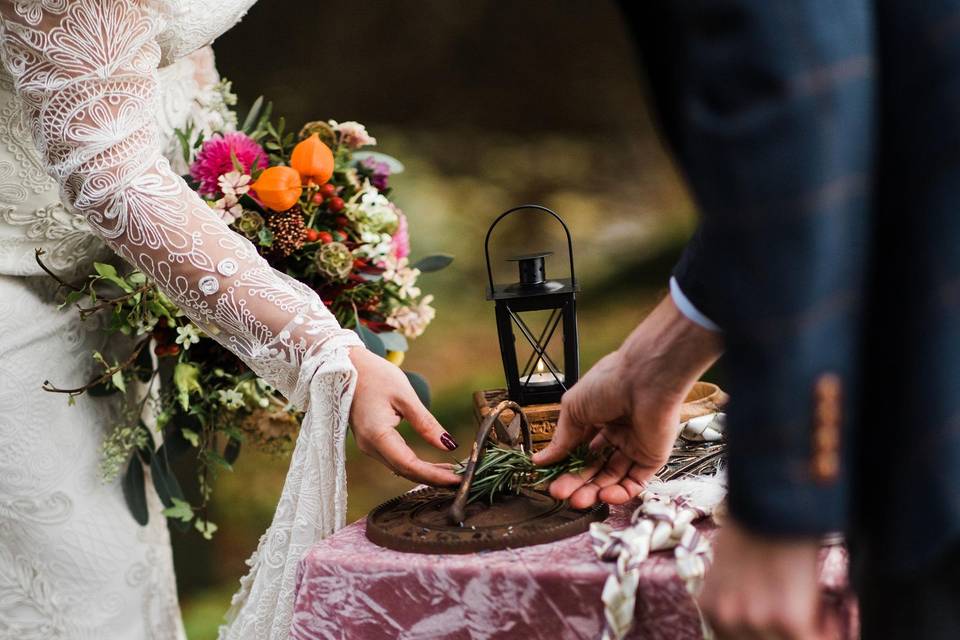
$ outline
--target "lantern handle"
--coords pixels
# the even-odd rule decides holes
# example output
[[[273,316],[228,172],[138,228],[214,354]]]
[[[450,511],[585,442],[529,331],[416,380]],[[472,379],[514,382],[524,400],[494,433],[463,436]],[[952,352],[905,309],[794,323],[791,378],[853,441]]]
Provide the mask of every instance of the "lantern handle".
[[[515,212],[522,210],[539,210],[548,213],[560,223],[566,233],[568,253],[571,284],[576,286],[576,279],[574,269],[572,242],[571,234],[568,227],[559,215],[552,210],[544,206],[535,204],[527,204],[515,207],[508,210],[498,216],[491,225],[485,237],[484,248],[489,285],[491,294],[494,292],[494,285],[489,252],[489,240],[495,227],[502,219]]]
[[[465,467],[461,483],[455,495],[454,500],[447,513],[449,523],[454,526],[462,526],[466,516],[466,507],[469,501],[469,494],[477,468],[484,453],[491,431],[495,430],[499,433],[502,429],[500,422],[500,415],[508,410],[513,411],[515,415],[514,420],[519,419],[519,432],[514,434],[508,444],[515,448],[517,444],[521,445],[521,450],[528,454],[532,453],[532,440],[530,424],[522,407],[514,401],[504,400],[489,412],[478,430],[477,435]]]

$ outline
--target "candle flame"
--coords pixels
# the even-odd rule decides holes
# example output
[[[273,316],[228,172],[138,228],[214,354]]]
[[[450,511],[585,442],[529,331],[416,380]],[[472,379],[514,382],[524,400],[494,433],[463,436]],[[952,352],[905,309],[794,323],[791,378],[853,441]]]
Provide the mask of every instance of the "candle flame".
[[[545,370],[545,366],[543,362],[542,358],[537,360],[536,371],[538,373],[543,373]]]

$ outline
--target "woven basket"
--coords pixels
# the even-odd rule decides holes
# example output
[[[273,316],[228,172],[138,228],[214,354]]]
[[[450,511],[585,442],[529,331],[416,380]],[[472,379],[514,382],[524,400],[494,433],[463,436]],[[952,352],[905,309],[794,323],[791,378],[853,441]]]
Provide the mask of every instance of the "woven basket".
[[[681,407],[680,422],[685,422],[692,418],[721,411],[730,397],[715,384],[704,382],[696,382]],[[524,410],[530,424],[534,451],[540,450],[551,440],[560,413],[560,403],[524,406]],[[502,401],[508,398],[506,390],[501,389],[474,392],[474,413],[479,425],[488,413]],[[500,419],[505,426],[513,419],[513,413],[509,410],[500,415]],[[495,439],[495,432],[490,435]]]

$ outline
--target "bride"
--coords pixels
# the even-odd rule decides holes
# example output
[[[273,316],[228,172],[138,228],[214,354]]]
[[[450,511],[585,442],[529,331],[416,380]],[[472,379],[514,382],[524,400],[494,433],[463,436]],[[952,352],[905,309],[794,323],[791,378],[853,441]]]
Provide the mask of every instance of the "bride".
[[[34,249],[43,248],[48,264],[65,276],[82,274],[109,249],[150,276],[192,319],[307,412],[272,526],[262,538],[221,635],[225,638],[286,638],[291,616],[296,563],[308,545],[343,525],[345,508],[343,445],[348,417],[361,449],[408,479],[434,484],[457,482],[450,469],[419,460],[394,428],[403,415],[430,444],[445,450],[457,445],[420,403],[399,369],[363,349],[354,332],[342,329],[311,290],[269,268],[248,241],[229,230],[179,176],[165,156],[174,128],[209,117],[202,96],[217,79],[209,43],[239,20],[254,0],[1,0],[0,5],[0,465],[0,638],[166,639],[183,637],[167,531],[158,498],[148,488],[151,516],[147,527],[139,527],[129,515],[117,482],[102,484],[97,471],[100,442],[120,407],[110,398],[81,397],[75,406],[41,390],[41,381],[55,372],[64,383],[84,383],[93,373],[87,354],[102,347],[105,337],[56,304],[52,283],[33,260]]]

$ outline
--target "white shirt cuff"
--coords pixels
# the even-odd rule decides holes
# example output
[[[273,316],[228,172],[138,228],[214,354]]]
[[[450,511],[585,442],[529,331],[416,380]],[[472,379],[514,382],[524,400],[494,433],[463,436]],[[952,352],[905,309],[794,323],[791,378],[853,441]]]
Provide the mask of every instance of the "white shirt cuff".
[[[708,330],[713,331],[720,332],[721,328],[695,307],[682,291],[675,277],[671,277],[669,283],[671,296],[675,305],[682,314],[690,320],[700,326]]]

